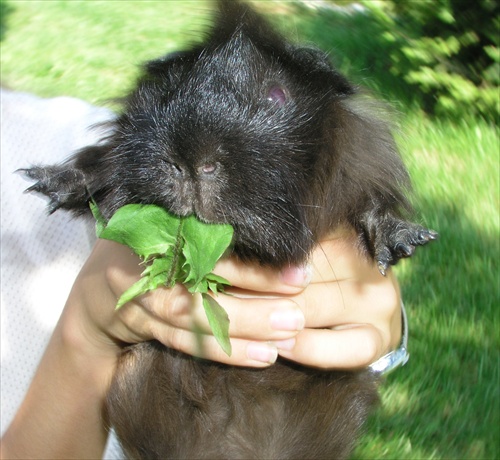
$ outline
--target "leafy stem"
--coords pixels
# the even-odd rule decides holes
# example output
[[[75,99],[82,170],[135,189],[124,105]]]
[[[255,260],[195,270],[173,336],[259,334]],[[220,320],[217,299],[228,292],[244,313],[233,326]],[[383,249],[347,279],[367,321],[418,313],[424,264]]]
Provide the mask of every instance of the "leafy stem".
[[[166,286],[173,286],[175,283],[176,274],[180,271],[178,265],[180,261],[180,256],[182,249],[183,243],[182,232],[183,222],[183,218],[179,218],[179,224],[177,228],[177,234],[175,240],[173,251],[173,259],[165,283]]]
[[[200,293],[209,324],[216,339],[226,353],[231,355],[231,346],[229,338],[229,319],[227,314],[214,297],[230,284],[227,280],[212,273],[216,263],[231,244],[233,235],[233,228],[226,224],[207,224],[200,221],[194,216],[180,217],[171,214],[161,207],[154,205],[128,204],[118,209],[107,223],[95,203],[90,203],[91,210],[96,220],[96,232],[98,237],[115,241],[128,246],[141,258],[146,267],[139,280],[122,294],[116,305],[117,309],[138,296],[162,286],[172,287],[177,283],[185,284],[191,294]]]

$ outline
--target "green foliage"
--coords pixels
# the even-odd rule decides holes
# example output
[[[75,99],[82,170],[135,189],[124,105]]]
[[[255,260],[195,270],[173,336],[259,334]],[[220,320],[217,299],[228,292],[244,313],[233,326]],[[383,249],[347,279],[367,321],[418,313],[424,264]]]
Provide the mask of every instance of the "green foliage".
[[[226,353],[231,355],[231,346],[229,338],[229,319],[225,311],[209,293],[216,294],[224,289],[230,283],[223,278],[211,273],[216,263],[231,244],[233,233],[232,226],[224,224],[206,224],[200,221],[193,215],[186,217],[178,217],[169,213],[165,209],[155,205],[130,204],[118,209],[107,223],[95,204],[91,202],[91,209],[96,221],[96,231],[99,238],[111,240],[130,247],[136,254],[142,258],[146,267],[140,280],[123,293],[118,301],[116,308],[119,308],[136,297],[162,286],[172,287],[177,283],[183,283],[191,294],[200,293],[208,320],[216,339]]]
[[[500,50],[500,29],[499,4],[494,0],[439,0],[411,2],[392,0],[381,2],[363,1],[375,19],[387,29],[383,36],[390,45],[390,72],[394,75],[402,78],[412,87],[422,92],[424,108],[428,112],[457,118],[472,115],[480,115],[493,120],[499,116]]]
[[[335,64],[353,80],[386,99],[400,103],[411,110],[416,107],[422,108],[429,114],[455,119],[481,116],[491,121],[496,121],[499,114],[500,52],[500,28],[499,3],[492,0],[423,0],[419,1],[381,0],[361,0],[364,8],[354,8],[352,3],[338,7],[336,2],[331,2],[334,6],[317,11],[298,6],[294,24],[286,18],[282,20],[284,28],[318,45],[331,53]]]

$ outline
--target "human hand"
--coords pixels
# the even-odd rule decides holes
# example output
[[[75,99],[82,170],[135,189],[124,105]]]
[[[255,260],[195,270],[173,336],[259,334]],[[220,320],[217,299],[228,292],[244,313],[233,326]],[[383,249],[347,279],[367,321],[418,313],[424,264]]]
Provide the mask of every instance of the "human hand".
[[[71,330],[95,343],[99,349],[119,353],[122,345],[154,339],[183,352],[230,364],[250,366],[266,366],[275,361],[278,354],[306,365],[324,368],[354,368],[366,366],[399,343],[401,329],[398,285],[392,275],[382,277],[374,265],[361,257],[350,240],[345,235],[340,238],[332,238],[322,242],[311,258],[312,270],[303,268],[289,268],[280,272],[241,263],[231,259],[221,260],[214,272],[229,279],[234,287],[229,290],[232,295],[219,295],[218,300],[231,318],[230,333],[233,350],[231,357],[226,356],[211,333],[201,302],[180,285],[171,289],[161,288],[138,298],[115,311],[116,298],[140,276],[139,261],[128,248],[108,241],[98,241],[94,251],[79,276],[74,288],[74,296],[81,307],[73,310]],[[204,349],[198,348],[201,340]]]
[[[183,285],[177,285],[172,289],[162,287],[139,297],[115,310],[117,299],[127,288],[139,279],[141,271],[140,260],[129,248],[110,241],[98,240],[92,253],[77,278],[63,314],[64,323],[74,341],[81,340],[79,347],[92,346],[102,352],[106,350],[113,354],[118,353],[124,345],[155,339],[170,347],[187,353],[230,364],[254,366],[266,366],[277,359],[277,348],[271,342],[289,339],[304,327],[304,318],[299,306],[289,296],[301,292],[308,282],[304,269],[288,269],[283,277],[271,270],[248,266],[229,258],[221,263],[222,270],[229,273],[225,276],[237,287],[227,290],[237,295],[219,295],[218,300],[230,316],[230,334],[233,352],[231,357],[227,356],[216,341],[209,326],[200,297],[191,295]],[[270,295],[271,289],[282,297],[276,298],[262,298]],[[278,324],[280,315],[286,317],[287,325]],[[243,291],[250,293],[254,298],[240,298]],[[256,292],[264,279],[263,290]]]
[[[229,260],[220,261],[215,270],[220,276],[231,277],[234,285],[247,286],[247,290],[234,289],[232,294],[257,299],[255,306],[259,305],[258,297],[273,296],[295,303],[304,315],[304,327],[290,338],[271,342],[277,349],[280,356],[313,367],[328,369],[353,369],[366,367],[399,345],[401,338],[401,301],[399,287],[393,273],[389,270],[386,277],[382,276],[373,262],[362,255],[356,247],[356,236],[348,232],[330,236],[321,242],[312,254],[310,283],[305,287],[299,287],[304,280],[299,274],[301,270],[295,270],[295,288],[291,289],[283,284],[283,276],[264,269],[232,264]],[[285,276],[291,282],[294,270],[288,270]],[[261,328],[269,322],[262,317]],[[249,337],[257,338],[253,333],[248,329]]]
[[[360,253],[356,246],[356,236],[348,233],[340,235],[334,235],[320,243],[312,255],[313,276],[309,287],[292,298],[298,303],[306,318],[304,330],[300,331],[295,338],[284,344],[279,344],[281,356],[306,365],[326,369],[354,369],[366,367],[390,351],[396,349],[400,344],[402,332],[401,296],[398,283],[392,271],[388,269],[386,277],[381,275],[375,263]]]

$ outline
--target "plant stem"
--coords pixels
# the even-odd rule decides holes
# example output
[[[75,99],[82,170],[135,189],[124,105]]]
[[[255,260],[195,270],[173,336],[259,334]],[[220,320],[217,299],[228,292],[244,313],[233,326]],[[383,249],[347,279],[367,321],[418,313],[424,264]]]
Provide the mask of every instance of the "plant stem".
[[[182,249],[182,227],[185,219],[181,217],[179,220],[179,225],[177,231],[175,244],[173,253],[173,257],[172,264],[170,268],[166,278],[165,285],[172,286],[172,282],[176,279],[176,275],[179,271],[178,266],[180,258],[180,254]]]

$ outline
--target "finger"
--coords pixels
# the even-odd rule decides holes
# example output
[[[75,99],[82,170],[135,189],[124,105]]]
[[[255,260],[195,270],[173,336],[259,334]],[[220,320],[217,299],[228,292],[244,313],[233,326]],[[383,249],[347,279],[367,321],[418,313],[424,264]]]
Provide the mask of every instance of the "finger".
[[[298,334],[295,338],[284,343],[276,342],[280,356],[311,367],[326,369],[358,369],[366,367],[384,354],[384,349],[382,335],[376,328],[370,325],[351,325],[350,328],[335,330],[324,329],[322,330],[306,329]]]
[[[312,254],[311,260],[313,271],[312,282],[325,282],[337,280],[358,279],[366,277],[382,277],[373,261],[362,252],[358,241],[355,235],[347,232],[341,234],[337,234],[321,241],[315,248]]]
[[[227,313],[230,321],[229,330],[230,337],[248,339],[257,341],[266,340],[279,340],[291,337],[304,328],[305,322],[304,314],[294,300],[290,298],[240,298],[235,296],[219,295],[216,299]],[[194,322],[206,333],[211,333],[204,309],[198,301],[193,313]]]
[[[127,289],[140,279],[141,273],[144,269],[138,256],[128,247],[110,240],[98,239],[95,245],[93,254],[99,259],[99,265],[104,271],[105,278],[110,288],[115,295],[117,300]],[[96,270],[98,274],[103,270]]]
[[[240,339],[231,339],[231,343],[232,351],[230,355],[226,354],[213,336],[196,333],[183,329],[173,328],[166,324],[156,322],[153,331],[155,338],[166,346],[175,349],[192,356],[197,356],[206,359],[230,365],[257,367],[266,367],[272,364],[276,361],[278,354],[277,348],[273,343],[249,341]]]
[[[280,298],[243,298],[220,294],[215,298],[228,315],[229,319],[229,334],[231,338],[240,338],[258,341],[263,340],[268,341],[285,339],[293,336],[305,326],[305,319],[302,311],[294,300],[286,297]],[[200,294],[192,295],[183,285],[177,285],[170,289],[161,288],[139,297],[122,308],[122,320],[129,325],[132,330],[141,330],[143,335],[148,335],[151,324],[155,321],[165,323],[175,328],[191,331],[195,328],[205,334],[213,335]],[[147,321],[148,325],[141,322]]]
[[[230,281],[232,285],[244,290],[280,294],[295,294],[300,292],[311,282],[315,283],[358,278],[375,277],[382,278],[376,266],[368,257],[362,257],[355,235],[347,231],[343,231],[321,241],[314,250],[308,263],[295,267],[285,267],[281,270],[277,270],[255,264],[244,263],[233,257],[220,260],[216,266],[214,272]]]
[[[294,267],[290,266],[278,270],[252,263],[244,263],[233,257],[219,260],[213,272],[227,279],[232,285],[244,290],[264,293],[285,294],[295,294],[301,291],[309,284],[311,277],[311,271],[308,265]]]
[[[232,354],[228,356],[211,333],[193,332],[193,321],[195,321],[190,314],[188,320],[189,328],[181,328],[172,326],[171,321],[163,321],[137,303],[130,302],[121,308],[118,313],[121,317],[126,330],[117,332],[118,338],[128,343],[135,343],[155,339],[169,347],[191,355],[231,365],[257,367],[265,367],[275,362],[278,354],[276,346],[271,342],[260,342],[231,338]],[[181,285],[178,289],[184,289]]]
[[[278,340],[291,337],[304,328],[305,320],[303,313],[295,301],[290,298],[242,298],[221,294],[214,298],[226,312],[229,318],[229,337],[256,340]],[[179,329],[192,330],[194,326],[204,334],[213,334],[200,295],[193,296],[181,285],[176,287],[164,293],[163,302],[159,300],[161,291],[152,293],[141,303],[150,305],[149,308],[155,311],[158,318]],[[163,309],[157,307],[163,304]]]
[[[321,328],[353,323],[387,323],[400,308],[399,292],[395,285],[391,274],[388,279],[380,276],[371,282],[367,281],[348,280],[328,283],[312,283],[303,293],[292,297],[305,314],[305,328]]]

